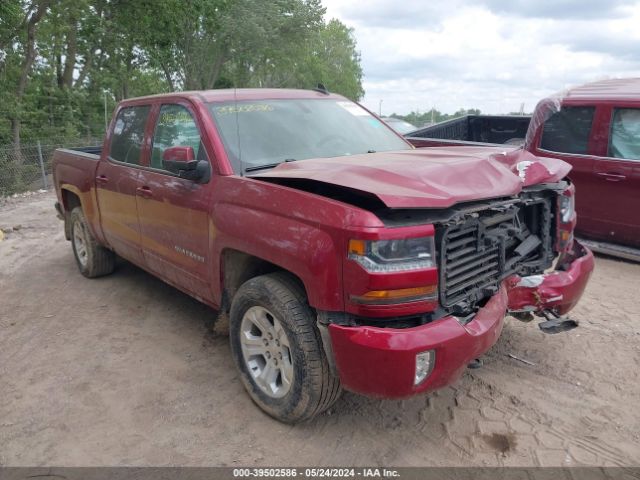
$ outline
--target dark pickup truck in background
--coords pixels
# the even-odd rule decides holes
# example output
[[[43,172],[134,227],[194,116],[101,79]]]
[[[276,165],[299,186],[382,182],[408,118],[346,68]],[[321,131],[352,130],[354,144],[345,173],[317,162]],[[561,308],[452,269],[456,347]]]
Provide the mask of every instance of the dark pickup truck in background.
[[[460,145],[466,142],[490,144],[501,144],[517,146],[523,145],[531,119],[530,116],[501,115],[467,115],[449,120],[425,127],[406,134],[410,138],[420,138],[425,140],[420,146],[437,146]]]
[[[563,329],[567,321],[559,318],[575,306],[582,294],[594,265],[593,254],[573,239],[575,219],[573,186],[566,178],[571,166],[558,159],[538,158],[525,151],[507,152],[495,147],[464,147],[417,149],[364,108],[340,96],[317,91],[260,89],[176,93],[126,100],[118,105],[101,149],[55,150],[53,162],[58,211],[81,273],[90,278],[112,273],[116,254],[229,316],[231,351],[241,379],[253,401],[268,414],[288,423],[310,418],[331,406],[343,388],[362,394],[398,398],[442,388],[460,377],[469,363],[488,350],[498,340],[506,313],[528,320],[536,314],[547,319],[539,325],[548,333]]]
[[[448,146],[473,146],[476,142],[502,144],[506,150],[518,142],[507,139],[511,134],[518,139],[524,132],[524,148],[535,155],[561,159],[571,164],[573,168],[569,175],[578,193],[576,197],[578,217],[576,233],[592,250],[640,261],[640,79],[622,79],[596,82],[572,89],[539,102],[532,117],[496,116],[466,117],[438,124],[408,134],[408,140],[417,147]]]

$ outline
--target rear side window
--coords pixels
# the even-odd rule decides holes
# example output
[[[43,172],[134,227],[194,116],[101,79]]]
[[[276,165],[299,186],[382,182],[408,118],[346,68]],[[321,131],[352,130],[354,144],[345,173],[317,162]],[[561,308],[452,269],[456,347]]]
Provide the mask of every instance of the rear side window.
[[[609,157],[625,159],[640,160],[640,109],[614,109],[612,120],[608,155]]]
[[[150,110],[150,106],[143,106],[127,107],[120,110],[116,119],[111,141],[110,152],[110,157],[115,160],[132,164],[139,165],[142,149],[145,127],[148,116]]]
[[[563,153],[582,154],[588,154],[588,149],[589,137],[591,130],[595,108],[593,107],[562,107],[559,111],[555,112],[544,124],[540,148],[550,151]]]
[[[168,148],[176,146],[189,146],[193,148],[196,160],[206,160],[206,154],[201,143],[201,137],[196,123],[191,113],[184,106],[167,104],[162,106],[160,112],[154,135],[151,162],[151,167],[159,169],[163,169],[162,159],[164,151]]]

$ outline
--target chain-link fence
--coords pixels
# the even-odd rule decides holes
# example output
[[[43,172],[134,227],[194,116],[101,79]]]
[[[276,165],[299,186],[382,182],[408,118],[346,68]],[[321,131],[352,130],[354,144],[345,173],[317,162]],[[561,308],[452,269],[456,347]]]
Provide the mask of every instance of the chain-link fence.
[[[45,141],[25,144],[0,146],[0,197],[6,196],[27,191],[36,191],[40,189],[47,189],[52,187],[51,171],[51,160],[55,149],[65,147],[74,147],[92,145],[101,145],[102,139],[85,139]]]

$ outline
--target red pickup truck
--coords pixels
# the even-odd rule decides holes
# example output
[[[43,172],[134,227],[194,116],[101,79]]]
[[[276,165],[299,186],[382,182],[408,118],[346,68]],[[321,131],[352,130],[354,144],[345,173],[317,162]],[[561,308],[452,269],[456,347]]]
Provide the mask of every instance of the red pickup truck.
[[[559,160],[535,157],[527,152],[505,153],[497,147],[417,149],[364,108],[340,96],[321,91],[255,89],[177,93],[125,100],[117,107],[102,148],[55,151],[54,176],[60,214],[81,273],[90,278],[113,272],[115,253],[229,316],[231,351],[241,379],[254,402],[267,413],[287,423],[308,419],[331,406],[343,388],[363,394],[397,398],[437,389],[454,382],[471,362],[495,344],[508,312],[519,317],[545,316],[550,330],[563,326],[560,317],[577,304],[593,267],[593,255],[573,239],[575,220],[573,188],[566,178],[571,166]]]
[[[532,117],[506,116],[471,116],[434,125],[409,134],[411,143],[421,147],[462,145],[477,146],[476,142],[503,143],[509,139],[524,142],[524,148],[537,156],[558,158],[572,165],[569,177],[577,189],[578,224],[575,231],[591,249],[601,252],[640,261],[640,158],[640,78],[599,81],[574,88],[540,101]]]

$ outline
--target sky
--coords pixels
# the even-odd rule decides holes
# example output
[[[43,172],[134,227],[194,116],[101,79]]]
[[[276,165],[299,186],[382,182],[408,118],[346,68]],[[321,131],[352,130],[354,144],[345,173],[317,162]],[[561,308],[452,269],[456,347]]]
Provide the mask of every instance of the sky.
[[[583,83],[609,78],[640,77],[640,0],[322,0],[327,12],[326,18],[337,18],[353,29],[361,55],[365,96],[361,103],[373,111],[388,115],[430,110],[433,106],[442,112],[451,113],[461,108],[479,108],[484,113],[505,113],[519,111],[523,102],[525,112],[531,112],[539,100],[549,95]]]

